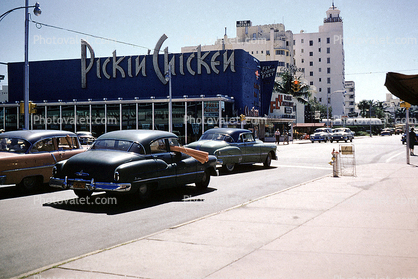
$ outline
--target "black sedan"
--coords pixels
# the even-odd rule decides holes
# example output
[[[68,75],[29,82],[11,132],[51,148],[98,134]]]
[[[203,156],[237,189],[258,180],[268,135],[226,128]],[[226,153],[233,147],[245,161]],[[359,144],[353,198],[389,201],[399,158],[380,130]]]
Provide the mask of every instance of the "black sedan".
[[[56,164],[53,171],[53,176],[50,180],[50,186],[65,189],[73,189],[77,197],[89,197],[93,192],[104,191],[110,193],[114,192],[135,193],[139,195],[141,199],[149,196],[150,191],[193,183],[200,189],[206,189],[210,180],[210,175],[217,175],[216,166],[216,157],[203,152],[198,152],[191,150],[191,156],[187,154],[188,149],[180,146],[177,135],[168,132],[148,130],[122,130],[107,133],[99,137],[88,151]]]

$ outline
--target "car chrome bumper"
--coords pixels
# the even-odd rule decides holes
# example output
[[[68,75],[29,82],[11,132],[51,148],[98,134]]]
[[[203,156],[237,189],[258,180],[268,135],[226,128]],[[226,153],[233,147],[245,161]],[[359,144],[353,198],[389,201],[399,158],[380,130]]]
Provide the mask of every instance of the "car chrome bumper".
[[[100,191],[106,191],[125,192],[131,190],[131,183],[123,183],[101,182],[95,182],[94,179],[90,180],[76,179],[69,179],[66,177],[63,179],[51,177],[50,179],[49,186],[57,188],[79,190]]]

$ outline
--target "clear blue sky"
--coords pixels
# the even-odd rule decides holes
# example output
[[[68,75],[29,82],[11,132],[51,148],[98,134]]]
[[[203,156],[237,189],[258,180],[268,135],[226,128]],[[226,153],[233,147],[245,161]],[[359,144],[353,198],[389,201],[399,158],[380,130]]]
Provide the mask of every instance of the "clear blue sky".
[[[110,42],[47,27],[37,28],[36,24],[30,23],[29,52],[29,60],[80,59],[80,39],[86,39],[92,46],[97,57],[109,57],[115,49],[118,55],[146,54],[148,50],[153,48],[162,34],[169,36],[163,46],[173,53],[179,52],[182,46],[213,44],[216,39],[222,37],[226,26],[228,37],[236,37],[235,21],[240,20],[251,20],[254,25],[277,23],[284,23],[287,30],[299,33],[301,29],[307,32],[318,32],[318,27],[323,24],[326,10],[331,6],[333,0],[290,0],[272,1],[228,0],[224,1],[206,0],[137,1],[129,0],[112,1],[108,0],[95,1],[77,0],[39,0],[43,14],[37,17],[32,14],[32,19],[48,24],[138,45],[139,47]],[[418,74],[418,2],[414,0],[367,0],[361,1],[335,0],[335,6],[340,9],[344,24],[344,39],[346,80],[353,80],[356,84],[356,101],[373,99],[383,101],[388,90],[384,86],[386,72],[392,71],[407,74]],[[24,8],[13,12],[0,22],[0,62],[9,62],[24,61]],[[25,0],[0,0],[0,14],[15,7],[24,6]],[[0,74],[7,74],[7,67],[0,64]],[[6,85],[8,80],[3,80],[0,85]],[[29,4],[34,6],[35,0],[30,0]]]

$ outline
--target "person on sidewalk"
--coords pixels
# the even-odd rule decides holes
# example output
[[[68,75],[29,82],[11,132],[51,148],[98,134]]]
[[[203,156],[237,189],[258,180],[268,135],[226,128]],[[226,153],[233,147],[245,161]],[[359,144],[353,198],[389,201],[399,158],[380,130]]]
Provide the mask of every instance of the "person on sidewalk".
[[[284,140],[283,144],[289,144],[289,134],[286,130],[284,134],[285,138],[284,136]]]
[[[275,132],[276,143],[279,145],[280,141],[280,132],[278,128]]]
[[[418,141],[415,131],[414,133],[414,128],[411,128],[411,129],[409,133],[409,143],[410,155],[414,156],[415,155],[414,152],[414,146],[417,141],[418,143]]]

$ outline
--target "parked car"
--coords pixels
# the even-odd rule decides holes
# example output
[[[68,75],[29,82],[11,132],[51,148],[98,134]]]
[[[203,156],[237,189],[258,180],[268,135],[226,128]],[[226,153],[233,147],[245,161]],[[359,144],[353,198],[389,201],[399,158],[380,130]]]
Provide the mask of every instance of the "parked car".
[[[402,134],[403,133],[403,129],[399,128],[396,128],[394,132],[396,134],[394,135]]]
[[[81,144],[84,145],[90,145],[94,142],[96,138],[93,136],[91,132],[83,131],[81,131],[76,133],[78,137]]]
[[[186,148],[181,147],[175,134],[163,131],[145,130],[121,130],[107,133],[98,137],[90,149],[69,159],[56,164],[50,182],[50,186],[66,189],[73,189],[77,197],[88,197],[94,192],[104,191],[111,193],[123,193],[136,194],[142,199],[147,197],[155,190],[193,183],[200,189],[206,189],[210,180],[210,175],[217,175],[216,168],[216,158],[200,151],[198,155],[206,155],[206,159],[202,162],[186,154]]]
[[[316,141],[322,142],[320,141],[326,142],[330,140],[331,140],[331,138],[332,130],[329,128],[317,128],[311,136],[310,134],[310,139],[313,144]]]
[[[254,139],[252,132],[246,129],[230,128],[214,128],[205,132],[198,141],[186,145],[186,147],[192,148],[198,150],[202,150],[216,156],[219,164],[226,170],[231,173],[234,169],[236,164],[244,164],[263,163],[267,169],[271,164],[272,159],[277,160],[276,150],[277,146],[273,143],[267,144],[257,139]]]
[[[58,162],[69,158],[74,155],[86,151],[81,146],[75,133],[65,131],[47,130],[20,130],[0,133],[0,185],[18,185],[23,189],[29,191],[49,181],[54,165]]]
[[[352,131],[348,128],[337,128],[332,130],[331,139],[330,138],[331,143],[334,141],[340,142],[338,141],[343,141],[347,142],[349,140],[351,143],[354,137]]]
[[[381,136],[390,135],[391,137],[393,133],[393,129],[387,128],[383,129],[382,129],[380,133]]]

